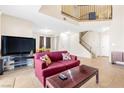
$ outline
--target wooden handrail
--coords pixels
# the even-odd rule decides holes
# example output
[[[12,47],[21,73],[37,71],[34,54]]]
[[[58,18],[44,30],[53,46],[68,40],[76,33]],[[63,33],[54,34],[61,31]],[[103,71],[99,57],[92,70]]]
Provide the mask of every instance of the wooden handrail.
[[[93,51],[92,47],[81,38],[89,31],[84,31],[86,32],[81,32],[79,38],[80,40],[80,44],[86,48],[84,49],[86,49],[91,53],[93,57],[95,57],[95,53]]]
[[[96,14],[96,20],[102,21],[105,20],[112,19],[112,5],[66,5],[62,5],[62,11],[61,9],[62,13],[63,14],[64,14],[68,16],[69,17],[74,18],[81,21],[82,20],[83,21],[84,20],[89,20],[89,13],[91,12],[95,12]],[[87,16],[86,19],[85,18],[85,16]],[[74,7],[76,6],[76,8]],[[77,15],[78,14],[80,15]]]

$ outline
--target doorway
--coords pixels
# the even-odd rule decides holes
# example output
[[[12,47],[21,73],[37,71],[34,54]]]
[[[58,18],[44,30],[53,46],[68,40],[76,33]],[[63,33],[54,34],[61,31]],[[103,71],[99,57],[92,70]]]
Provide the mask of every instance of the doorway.
[[[44,46],[44,37],[42,36],[40,36],[40,41],[39,46],[40,44],[39,48],[43,48]]]
[[[46,48],[51,48],[51,37],[46,37],[46,43],[45,41],[46,45]]]
[[[40,46],[38,47],[43,48],[49,48],[50,50],[51,46],[51,37],[48,37],[40,36],[40,45],[39,43]]]

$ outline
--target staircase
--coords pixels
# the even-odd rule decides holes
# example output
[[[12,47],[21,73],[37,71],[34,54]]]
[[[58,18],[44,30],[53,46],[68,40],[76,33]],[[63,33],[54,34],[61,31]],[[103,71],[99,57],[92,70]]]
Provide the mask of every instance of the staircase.
[[[80,32],[79,35],[79,43],[92,55],[92,58],[95,58],[96,57],[95,53],[94,53],[92,48],[89,44],[84,41],[82,37],[87,33],[89,32],[87,31],[83,31],[85,32]]]

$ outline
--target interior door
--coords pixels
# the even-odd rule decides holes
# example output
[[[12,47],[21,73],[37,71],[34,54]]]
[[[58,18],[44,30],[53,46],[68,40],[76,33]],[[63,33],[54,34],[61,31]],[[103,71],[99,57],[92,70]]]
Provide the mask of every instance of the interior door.
[[[110,41],[109,36],[108,34],[103,34],[101,37],[101,56],[109,56],[110,50],[110,46],[109,45]]]

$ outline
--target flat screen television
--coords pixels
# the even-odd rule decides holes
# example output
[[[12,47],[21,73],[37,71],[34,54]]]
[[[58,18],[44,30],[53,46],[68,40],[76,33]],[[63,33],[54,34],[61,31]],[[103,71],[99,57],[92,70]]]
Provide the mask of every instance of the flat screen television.
[[[36,43],[35,45],[35,39],[33,38],[20,37],[8,36],[2,36],[1,39],[2,40],[1,43],[1,52],[2,56],[15,55],[26,54],[30,54],[31,50],[33,52],[35,52],[35,47]]]

